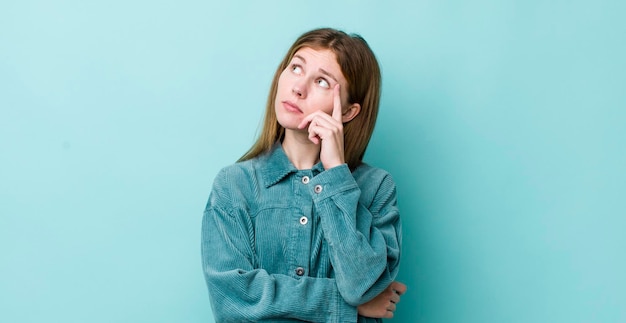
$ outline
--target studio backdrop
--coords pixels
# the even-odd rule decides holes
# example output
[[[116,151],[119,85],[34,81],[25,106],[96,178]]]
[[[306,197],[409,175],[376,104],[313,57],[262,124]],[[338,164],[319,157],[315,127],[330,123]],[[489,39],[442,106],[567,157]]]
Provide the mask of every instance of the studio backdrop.
[[[626,7],[622,1],[247,1],[127,1],[25,0],[0,3],[0,321],[10,323],[59,322],[205,323],[213,320],[200,260],[200,227],[202,214],[214,177],[219,169],[236,161],[252,144],[258,131],[272,76],[290,44],[305,30],[328,26],[363,35],[377,55],[383,71],[383,94],[378,122],[364,161],[389,171],[397,183],[403,230],[403,250],[399,280],[409,286],[392,322],[459,323],[549,323],[626,322],[626,59]]]

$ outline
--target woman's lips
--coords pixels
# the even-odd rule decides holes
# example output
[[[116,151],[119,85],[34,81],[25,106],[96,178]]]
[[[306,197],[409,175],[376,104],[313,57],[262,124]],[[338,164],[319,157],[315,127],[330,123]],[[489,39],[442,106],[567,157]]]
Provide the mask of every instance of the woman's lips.
[[[291,112],[302,113],[302,110],[295,104],[289,101],[282,101],[282,103],[286,110],[290,111]]]

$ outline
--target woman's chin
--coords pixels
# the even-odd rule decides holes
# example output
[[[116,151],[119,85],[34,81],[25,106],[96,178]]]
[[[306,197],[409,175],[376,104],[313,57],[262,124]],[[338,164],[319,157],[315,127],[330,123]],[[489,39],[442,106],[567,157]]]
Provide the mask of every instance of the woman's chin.
[[[283,128],[288,129],[295,131],[302,131],[302,130],[306,131],[306,127],[305,129],[299,129],[298,127],[300,124],[303,118],[292,116],[289,117],[280,118],[279,117],[278,122]]]

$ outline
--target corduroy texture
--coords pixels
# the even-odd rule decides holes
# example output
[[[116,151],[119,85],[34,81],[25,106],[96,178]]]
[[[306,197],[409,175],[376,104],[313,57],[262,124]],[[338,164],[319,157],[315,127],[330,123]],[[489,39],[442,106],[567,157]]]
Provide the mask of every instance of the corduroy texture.
[[[202,261],[216,322],[295,322],[299,321],[320,322],[379,322],[379,320],[357,316],[356,306],[370,300],[386,288],[396,277],[399,264],[401,240],[401,224],[396,202],[395,185],[388,172],[363,164],[351,173],[346,164],[325,171],[320,163],[310,170],[297,170],[290,162],[278,143],[270,153],[224,168],[217,176],[203,217],[202,236]]]

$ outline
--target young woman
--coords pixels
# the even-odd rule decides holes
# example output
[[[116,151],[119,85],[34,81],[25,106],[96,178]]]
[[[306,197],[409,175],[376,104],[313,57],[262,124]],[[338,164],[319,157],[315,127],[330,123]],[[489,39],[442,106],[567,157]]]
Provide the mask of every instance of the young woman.
[[[236,163],[221,170],[215,179],[203,218],[202,235],[203,269],[216,322],[375,322],[391,317],[406,286],[394,280],[398,272],[401,243],[401,225],[396,202],[395,184],[387,172],[363,163],[362,159],[374,127],[379,106],[381,75],[375,56],[363,38],[333,29],[315,29],[300,36],[291,47],[275,73],[267,104],[262,132],[253,147]]]

